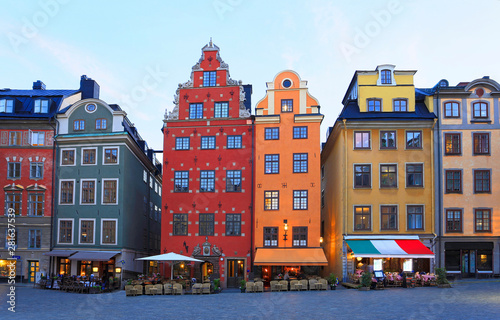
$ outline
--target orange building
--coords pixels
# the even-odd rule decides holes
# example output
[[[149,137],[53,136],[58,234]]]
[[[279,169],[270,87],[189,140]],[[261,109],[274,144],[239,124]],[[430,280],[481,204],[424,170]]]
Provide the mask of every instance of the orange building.
[[[291,276],[298,272],[307,273],[319,273],[318,268],[304,268],[304,266],[320,266],[328,264],[320,244],[321,183],[320,178],[320,127],[323,117],[317,100],[308,93],[307,81],[302,81],[296,72],[288,70],[277,74],[272,82],[268,82],[266,96],[256,104],[255,128],[254,205],[255,219],[254,223],[255,275],[271,280],[281,273],[289,271]]]

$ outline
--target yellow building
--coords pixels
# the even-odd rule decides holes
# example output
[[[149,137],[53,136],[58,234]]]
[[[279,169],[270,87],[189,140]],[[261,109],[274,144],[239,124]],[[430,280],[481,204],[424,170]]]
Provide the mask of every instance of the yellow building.
[[[500,219],[500,200],[499,196],[500,183],[496,176],[500,170],[500,149],[494,145],[500,140],[499,102],[500,92],[500,84],[488,77],[484,77],[470,82],[463,82],[451,87],[446,80],[441,80],[433,89],[429,90],[433,97],[439,120],[437,127],[439,133],[435,151],[438,169],[437,178],[439,187],[438,194],[440,200],[437,204],[439,215],[436,229],[439,236],[439,244],[436,252],[439,252],[438,265],[445,267],[449,275],[464,277],[492,276],[500,273],[499,241]]]
[[[417,100],[413,80],[416,71],[405,71],[395,70],[393,65],[380,65],[373,71],[356,71],[343,100],[343,109],[333,127],[329,128],[327,140],[322,151],[322,225],[325,251],[329,264],[325,274],[332,272],[345,280],[357,269],[372,270],[374,262],[379,270],[381,264],[384,271],[398,271],[404,267],[407,271],[430,271],[434,255],[428,248],[433,247],[434,225],[433,129],[435,122],[432,100],[427,96],[419,95]]]

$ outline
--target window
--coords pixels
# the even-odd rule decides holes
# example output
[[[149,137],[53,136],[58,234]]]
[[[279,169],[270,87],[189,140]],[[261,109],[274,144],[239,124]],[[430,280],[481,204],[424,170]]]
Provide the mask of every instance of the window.
[[[6,233],[5,249],[12,248],[17,248],[18,242],[18,234],[17,229],[14,229],[14,231],[10,230],[7,228],[5,229]]]
[[[216,139],[216,137],[214,136],[203,136],[205,137],[201,137],[201,149],[204,150],[211,149],[215,149]]]
[[[488,104],[485,102],[477,102],[473,103],[473,118],[488,118]]]
[[[487,155],[490,153],[489,148],[489,134],[487,133],[473,133],[474,147],[474,154],[477,155]]]
[[[95,181],[93,180],[81,180],[81,203],[84,204],[95,204]]]
[[[175,145],[175,149],[178,150],[189,150],[190,148],[190,138],[188,137],[177,137],[176,140]]]
[[[103,178],[103,203],[106,204],[117,204],[117,180],[104,180]]]
[[[74,125],[73,127],[74,131],[83,131],[85,128],[85,121],[83,120],[74,120]]]
[[[94,220],[80,220],[80,243],[94,243]]]
[[[21,192],[13,191],[6,191],[5,194],[5,215],[8,215],[9,208],[10,209],[14,210],[15,215],[21,215],[22,194]]]
[[[460,113],[459,104],[458,102],[445,102],[444,105],[444,114],[445,118],[458,118],[460,117]]]
[[[397,188],[397,165],[381,165],[380,168],[380,187],[383,188]]]
[[[73,221],[71,220],[59,220],[59,243],[72,243]]]
[[[447,209],[446,212],[446,232],[461,232],[462,230],[462,210],[460,209]]]
[[[82,164],[85,165],[95,165],[96,163],[96,149],[82,149]]]
[[[60,204],[73,204],[74,185],[74,181],[61,181],[60,196]]]
[[[308,191],[306,190],[294,190],[293,193],[293,209],[296,210],[307,210],[308,208]]]
[[[201,171],[200,174],[200,192],[214,192],[215,190],[215,171],[211,170],[207,170],[205,171]]]
[[[44,212],[44,192],[29,192],[28,195],[28,215],[31,216],[43,216]]]
[[[276,227],[264,227],[264,246],[267,247],[277,247],[278,245],[278,228]]]
[[[153,188],[153,178],[151,175],[149,178],[149,185],[152,190]]]
[[[12,113],[14,109],[14,100],[10,99],[0,99],[0,112],[3,113]]]
[[[10,131],[9,134],[9,146],[21,146],[22,132],[18,131]]]
[[[357,149],[370,149],[370,132],[364,132],[366,131],[362,132],[354,132],[354,137],[355,143],[354,148]]]
[[[491,192],[490,187],[490,171],[488,170],[473,170],[474,174],[474,193],[489,193]]]
[[[242,179],[241,174],[242,174],[241,170],[229,170],[227,171],[226,180],[226,192],[241,192],[242,190]]]
[[[407,99],[397,99],[393,100],[393,111],[396,112],[406,112],[408,111],[407,106]]]
[[[194,103],[189,105],[189,119],[202,119],[203,117],[203,104],[201,103]]]
[[[265,128],[265,140],[279,140],[279,128],[275,127],[271,128]]]
[[[324,188],[321,192],[321,207],[323,208],[325,204],[325,192]]]
[[[423,230],[423,206],[407,206],[407,216],[408,230]]]
[[[143,170],[143,180],[147,185],[148,178],[148,174],[146,170]]]
[[[397,206],[387,206],[383,205],[385,206],[381,206],[381,230],[397,230],[398,228],[398,213]]]
[[[265,174],[278,174],[279,172],[279,154],[269,154],[265,155]]]
[[[264,210],[278,210],[279,208],[279,191],[265,191],[264,194]]]
[[[445,170],[446,184],[446,193],[462,193],[462,172],[459,170]]]
[[[409,187],[423,187],[423,165],[421,164],[407,164],[406,167],[406,186]]]
[[[308,127],[306,126],[296,126],[294,127],[293,128],[293,139],[307,139],[308,137]]]
[[[392,82],[391,75],[391,71],[389,70],[381,70],[381,83],[384,84],[391,84]]]
[[[421,149],[422,147],[422,131],[406,131],[406,149]]]
[[[102,244],[116,244],[116,229],[117,221],[115,220],[104,220],[103,218],[102,223]]]
[[[203,86],[205,87],[212,86],[216,86],[216,71],[205,71],[204,73],[203,82]]]
[[[199,235],[202,236],[213,236],[214,234],[214,214],[200,214],[199,217]]]
[[[189,171],[176,171],[174,174],[174,192],[188,192],[189,190]]]
[[[107,127],[107,119],[101,118],[103,119],[96,119],[96,129],[99,130],[105,130]]]
[[[307,243],[308,229],[307,227],[293,227],[292,230],[292,238],[293,238],[292,242],[292,246],[297,247],[307,247]]]
[[[174,214],[173,217],[173,235],[187,235],[188,233],[188,214]]]
[[[31,145],[34,146],[44,146],[45,144],[45,133],[43,132],[30,132],[30,137]]]
[[[460,134],[445,133],[445,155],[460,155],[461,153],[461,138]]]
[[[371,208],[368,206],[355,206],[354,209],[354,230],[370,230],[371,228]]]
[[[40,249],[41,247],[41,230],[37,229],[30,229],[29,232],[28,248],[33,249]]]
[[[241,149],[242,147],[242,136],[240,135],[229,135],[227,138],[227,149]]]
[[[225,226],[226,228],[225,232],[226,236],[240,236],[241,234],[241,214],[226,214],[226,222]]]
[[[475,217],[475,231],[478,232],[491,232],[491,209],[474,209]]]
[[[117,164],[118,162],[118,148],[104,148],[104,164]]]
[[[21,176],[21,163],[19,162],[8,162],[8,170],[7,175],[8,179],[19,179]]]
[[[48,113],[49,100],[36,99],[34,102],[34,113]]]
[[[75,151],[74,149],[70,149],[68,150],[62,150],[61,165],[74,165],[75,163]]]
[[[306,153],[294,153],[293,156],[293,172],[296,173],[307,173],[308,171],[308,154]]]
[[[381,110],[381,100],[379,99],[367,99],[368,111],[369,112],[380,112]]]
[[[228,110],[228,102],[215,102],[214,107],[214,118],[220,118],[229,117]]]
[[[293,100],[291,99],[282,99],[281,102],[281,112],[293,112]]]
[[[396,131],[380,131],[380,148],[383,149],[396,149]]]

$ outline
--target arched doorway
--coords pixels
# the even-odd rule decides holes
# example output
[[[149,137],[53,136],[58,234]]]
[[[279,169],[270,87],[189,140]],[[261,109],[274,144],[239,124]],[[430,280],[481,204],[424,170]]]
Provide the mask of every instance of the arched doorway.
[[[206,261],[201,264],[202,283],[203,282],[210,279],[210,275],[214,272],[214,267],[212,263]]]

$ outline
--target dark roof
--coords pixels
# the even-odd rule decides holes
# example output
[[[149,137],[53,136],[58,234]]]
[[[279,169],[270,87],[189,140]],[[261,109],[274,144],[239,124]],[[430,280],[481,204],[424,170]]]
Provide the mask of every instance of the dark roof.
[[[19,97],[17,96],[40,97],[63,96],[70,96],[74,94],[79,92],[79,90],[30,90],[4,89],[0,89],[0,96],[14,96]]]
[[[358,120],[362,121],[379,120],[392,120],[396,121],[407,120],[431,120],[436,118],[436,114],[429,112],[427,108],[423,102],[416,102],[415,108],[415,112],[361,112],[357,103],[356,100],[350,100],[344,107],[341,113],[338,118],[338,120]]]

